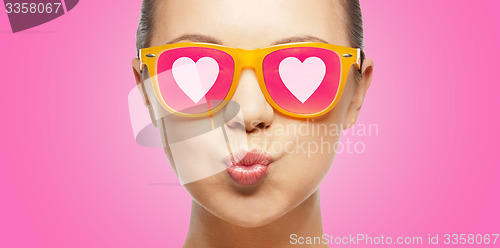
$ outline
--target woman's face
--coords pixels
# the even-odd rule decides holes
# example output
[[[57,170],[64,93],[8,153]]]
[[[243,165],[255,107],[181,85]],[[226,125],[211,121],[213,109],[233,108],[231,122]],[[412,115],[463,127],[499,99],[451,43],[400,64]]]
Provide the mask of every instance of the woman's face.
[[[333,110],[322,116],[309,120],[293,118],[282,114],[271,107],[260,90],[255,72],[249,69],[243,70],[235,93],[231,101],[239,105],[244,133],[250,148],[272,158],[263,178],[256,184],[246,185],[234,180],[226,170],[184,185],[195,201],[211,213],[233,224],[246,227],[256,227],[270,223],[287,213],[317,191],[322,181],[332,164],[335,154],[333,146],[339,141],[339,133],[343,126],[352,124],[352,103],[358,87],[355,77],[359,76],[352,67],[342,97]],[[265,47],[279,43],[310,41],[315,42],[325,42],[345,46],[352,46],[349,42],[344,9],[339,0],[317,0],[313,1],[295,0],[219,0],[215,1],[197,0],[157,0],[154,16],[154,27],[150,46],[159,46],[171,41],[180,42],[219,42],[223,45],[237,48],[250,49]],[[208,140],[197,145],[201,150],[214,145]],[[173,162],[171,145],[166,145],[165,150],[169,160]],[[168,120],[158,123],[160,130],[164,130],[169,124]],[[164,143],[168,144],[168,132],[162,132]],[[157,101],[151,101],[155,109],[160,109]],[[155,97],[149,92],[149,98]]]

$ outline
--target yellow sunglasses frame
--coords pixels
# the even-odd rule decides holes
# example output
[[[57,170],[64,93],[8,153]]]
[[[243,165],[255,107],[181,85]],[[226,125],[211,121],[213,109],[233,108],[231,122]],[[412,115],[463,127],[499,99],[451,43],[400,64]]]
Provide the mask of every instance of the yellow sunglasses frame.
[[[229,47],[221,45],[195,42],[182,42],[140,49],[139,54],[141,66],[141,71],[145,64],[148,68],[149,72],[155,94],[161,105],[168,111],[183,117],[205,117],[213,114],[225,106],[228,101],[232,98],[236,89],[242,69],[254,69],[258,79],[259,86],[269,104],[278,111],[286,115],[299,118],[310,118],[319,116],[328,112],[335,106],[342,94],[350,67],[355,64],[358,70],[360,70],[362,49],[317,42],[303,42],[282,44],[251,50]],[[339,87],[336,95],[334,99],[327,108],[317,113],[309,114],[299,114],[287,111],[279,106],[271,97],[266,88],[264,79],[262,66],[264,58],[272,52],[282,49],[296,47],[311,47],[327,49],[333,51],[339,56],[341,63],[341,73]],[[174,110],[167,105],[160,92],[157,77],[157,63],[158,59],[162,53],[171,49],[183,47],[200,47],[217,49],[228,53],[234,60],[234,71],[233,80],[230,89],[225,98],[217,107],[206,112],[197,114],[188,114],[179,112]]]

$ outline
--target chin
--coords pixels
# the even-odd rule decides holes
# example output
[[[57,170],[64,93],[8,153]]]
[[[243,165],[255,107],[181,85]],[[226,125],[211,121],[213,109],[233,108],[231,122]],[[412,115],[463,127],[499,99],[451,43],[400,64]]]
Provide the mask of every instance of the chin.
[[[190,193],[194,201],[207,212],[208,215],[212,215],[224,221],[236,226],[248,228],[254,228],[264,226],[274,222],[290,211],[297,204],[293,204],[297,199],[298,194],[293,197],[287,197],[289,192],[283,192],[282,188],[287,188],[280,184],[281,186],[269,184],[264,181],[253,190],[243,191],[238,187],[234,188],[234,183],[225,175],[222,173],[214,177],[203,180],[205,182],[198,182],[186,185],[186,188]]]
[[[232,204],[223,208],[216,209],[208,210],[218,217],[227,222],[234,225],[246,228],[255,228],[264,226],[274,222],[287,213],[291,208],[291,207],[284,206],[279,204],[275,204],[274,206],[255,206],[252,204],[248,204],[244,202]],[[234,207],[232,206],[245,206],[241,208]]]
[[[265,177],[262,178],[260,182],[254,185],[241,185],[231,177],[230,173],[224,171],[211,177],[185,185],[186,188],[191,195],[194,201],[207,212],[206,215],[215,217],[235,226],[247,228],[255,228],[265,226],[274,222],[278,221],[284,216],[292,211],[317,190],[323,176],[328,169],[328,166],[317,166],[313,168],[308,168],[306,174],[302,165],[308,161],[319,164],[321,162],[299,157],[284,157],[283,159],[270,165]],[[325,161],[320,161],[326,164]]]

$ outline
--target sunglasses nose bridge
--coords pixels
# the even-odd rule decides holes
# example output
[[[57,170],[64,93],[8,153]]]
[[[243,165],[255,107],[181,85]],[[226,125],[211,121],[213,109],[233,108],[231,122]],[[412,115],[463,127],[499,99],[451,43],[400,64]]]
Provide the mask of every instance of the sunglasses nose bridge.
[[[252,50],[241,50],[240,56],[240,60],[242,69],[255,69],[256,66],[258,61],[258,57],[256,52]]]

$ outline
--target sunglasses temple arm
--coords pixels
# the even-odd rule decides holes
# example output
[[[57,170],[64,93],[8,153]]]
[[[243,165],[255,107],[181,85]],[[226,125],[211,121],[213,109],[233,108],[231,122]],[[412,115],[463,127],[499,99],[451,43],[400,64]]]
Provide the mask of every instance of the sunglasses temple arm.
[[[140,66],[139,68],[141,74],[145,66],[144,62],[143,64],[141,53],[142,53],[142,48],[140,51],[139,49],[138,58],[140,62]]]

